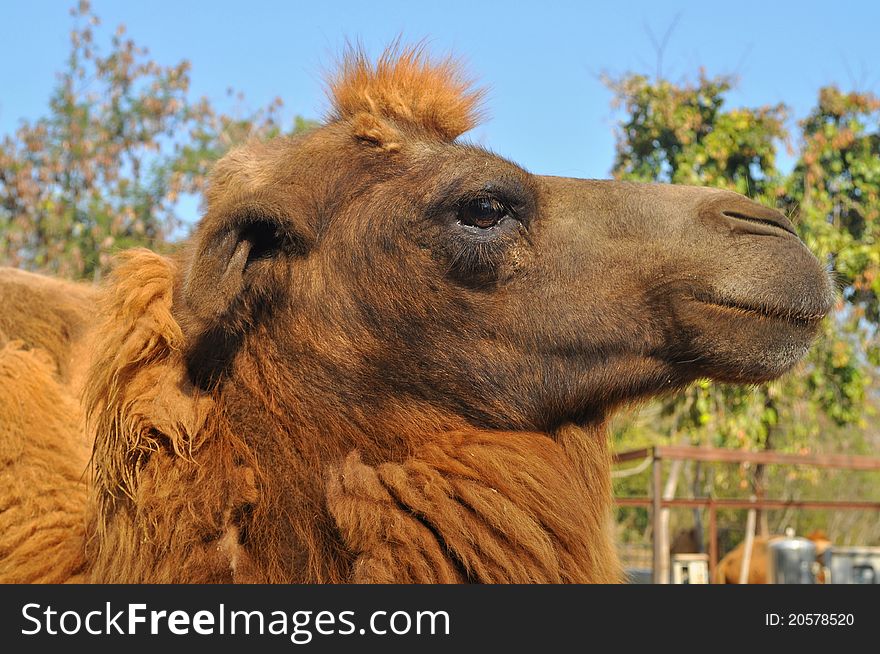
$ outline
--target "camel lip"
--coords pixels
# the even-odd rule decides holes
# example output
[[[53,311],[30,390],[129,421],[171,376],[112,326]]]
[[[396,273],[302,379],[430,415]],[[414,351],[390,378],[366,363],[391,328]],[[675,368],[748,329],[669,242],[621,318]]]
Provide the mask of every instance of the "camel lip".
[[[762,305],[757,305],[716,296],[694,296],[693,300],[698,303],[729,312],[735,312],[762,320],[774,320],[788,323],[800,327],[812,327],[819,323],[827,314],[830,309],[830,302],[821,308],[809,309],[801,309],[773,307]]]

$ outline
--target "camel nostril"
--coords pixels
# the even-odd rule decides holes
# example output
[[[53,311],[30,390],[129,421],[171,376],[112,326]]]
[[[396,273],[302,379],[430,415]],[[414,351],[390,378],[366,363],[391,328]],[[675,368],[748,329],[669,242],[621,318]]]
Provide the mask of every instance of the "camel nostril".
[[[798,236],[791,222],[782,214],[773,210],[761,207],[761,211],[746,213],[739,211],[724,210],[720,213],[727,218],[736,221],[740,221],[768,227],[784,231],[796,237]]]

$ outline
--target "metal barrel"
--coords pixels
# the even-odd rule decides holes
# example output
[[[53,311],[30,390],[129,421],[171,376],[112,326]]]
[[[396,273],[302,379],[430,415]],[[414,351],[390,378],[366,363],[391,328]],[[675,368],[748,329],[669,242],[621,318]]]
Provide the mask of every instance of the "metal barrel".
[[[771,541],[768,545],[768,583],[783,584],[812,584],[816,583],[815,571],[816,567],[816,545],[811,541],[805,538],[795,537],[788,537]]]
[[[848,547],[832,546],[825,553],[825,564],[830,572],[830,583],[837,584],[880,584],[880,547]]]

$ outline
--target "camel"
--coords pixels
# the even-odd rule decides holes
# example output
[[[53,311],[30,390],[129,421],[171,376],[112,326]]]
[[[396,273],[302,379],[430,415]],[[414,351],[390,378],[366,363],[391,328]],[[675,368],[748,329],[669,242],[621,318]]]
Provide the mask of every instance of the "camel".
[[[755,537],[749,563],[746,584],[763,584],[772,583],[768,578],[769,563],[768,546],[773,542],[787,537],[782,535]],[[739,584],[745,549],[745,544],[741,542],[723,557],[716,568],[713,583],[722,584]],[[816,545],[816,575],[817,583],[825,583],[825,573],[822,567],[825,553],[832,544],[823,530],[815,530],[805,537]]]
[[[121,253],[108,280],[97,290],[11,271],[0,274],[5,346],[0,355],[0,578],[7,581],[322,583],[616,583],[621,578],[612,540],[608,420],[620,408],[705,378],[737,383],[758,383],[784,374],[804,355],[835,298],[829,276],[782,214],[730,191],[539,176],[459,138],[479,121],[482,95],[453,60],[434,61],[421,50],[397,48],[372,61],[356,51],[347,55],[329,86],[333,112],[319,128],[303,135],[251,143],[233,150],[214,166],[204,214],[189,240],[174,257],[136,250]],[[72,318],[44,320],[70,304]]]

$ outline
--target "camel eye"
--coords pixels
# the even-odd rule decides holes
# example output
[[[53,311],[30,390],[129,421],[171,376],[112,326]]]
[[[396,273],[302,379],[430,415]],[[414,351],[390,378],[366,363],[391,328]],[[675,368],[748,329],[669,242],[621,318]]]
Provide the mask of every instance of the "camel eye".
[[[509,211],[502,203],[495,199],[486,197],[472,200],[460,206],[458,212],[458,220],[459,224],[475,227],[482,229],[488,229],[493,227],[509,216]]]

